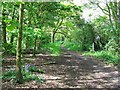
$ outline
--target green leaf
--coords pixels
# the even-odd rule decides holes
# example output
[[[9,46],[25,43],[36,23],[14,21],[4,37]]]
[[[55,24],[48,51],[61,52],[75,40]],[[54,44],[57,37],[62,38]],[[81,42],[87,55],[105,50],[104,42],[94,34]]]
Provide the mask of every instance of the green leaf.
[[[7,26],[7,30],[10,31],[12,31],[14,28],[14,26],[10,25],[11,26]]]
[[[13,21],[10,19],[5,20],[3,21],[7,23]]]

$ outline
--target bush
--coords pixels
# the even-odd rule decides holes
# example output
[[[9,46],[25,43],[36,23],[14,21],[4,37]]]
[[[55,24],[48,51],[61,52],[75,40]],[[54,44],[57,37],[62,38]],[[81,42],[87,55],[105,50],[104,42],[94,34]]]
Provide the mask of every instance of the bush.
[[[3,44],[3,53],[6,53],[8,55],[15,55],[16,53],[16,45],[10,44],[12,43],[6,43],[8,44]],[[5,48],[6,48],[6,49],[5,50]]]
[[[82,50],[82,46],[80,44],[71,42],[66,42],[62,45],[69,50],[76,51],[81,51]]]
[[[59,55],[61,53],[60,44],[59,42],[55,43],[51,43],[47,44],[44,46],[44,50],[46,50],[52,54],[57,55]]]
[[[117,51],[119,47],[118,46],[118,45],[113,38],[111,39],[110,39],[108,43],[105,45],[105,49],[114,54],[116,54],[116,49]]]

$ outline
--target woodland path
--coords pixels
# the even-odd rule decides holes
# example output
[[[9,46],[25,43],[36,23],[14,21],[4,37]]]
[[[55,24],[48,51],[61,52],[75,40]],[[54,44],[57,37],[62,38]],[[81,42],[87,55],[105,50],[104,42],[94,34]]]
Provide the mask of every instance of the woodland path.
[[[78,53],[66,50],[64,50],[62,54],[59,56],[51,56],[43,54],[38,54],[35,58],[28,56],[25,57],[26,61],[30,59],[31,57],[32,61],[33,62],[29,62],[34,64],[38,67],[41,68],[46,72],[43,74],[38,74],[38,76],[47,78],[46,79],[46,82],[42,84],[39,84],[33,81],[29,82],[27,82],[24,84],[12,86],[19,88],[27,88],[25,87],[34,88],[118,88],[119,85],[118,84],[119,80],[118,82],[119,76],[118,69],[113,66],[107,65],[100,61],[96,60],[95,59],[91,57],[87,57],[79,54]],[[57,63],[56,64],[42,65],[43,66],[39,65],[44,62],[47,62],[50,61]],[[28,61],[27,63],[29,63]]]

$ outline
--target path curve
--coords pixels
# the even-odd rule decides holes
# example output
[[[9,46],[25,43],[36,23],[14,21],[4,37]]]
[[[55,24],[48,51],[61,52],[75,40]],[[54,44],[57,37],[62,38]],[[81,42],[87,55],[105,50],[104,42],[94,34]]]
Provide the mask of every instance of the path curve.
[[[95,60],[91,57],[86,57],[75,52],[64,50],[64,53],[58,57],[53,57],[53,58],[57,64],[43,66],[40,68],[43,68],[46,72],[47,73],[42,76],[45,76],[47,79],[45,84],[45,88],[46,87],[50,88],[48,87],[69,88],[118,88],[118,77],[119,77],[118,73],[118,69],[112,66],[104,64],[103,62],[96,60]]]
[[[118,88],[119,85],[120,87],[120,82],[118,85],[119,79],[118,81],[119,76],[118,69],[112,66],[104,64],[103,62],[97,60],[93,60],[95,59],[91,57],[86,57],[75,52],[70,51],[66,50],[63,50],[63,54],[62,54],[59,56],[40,55],[37,55],[34,59],[33,63],[39,68],[41,68],[46,72],[43,74],[38,74],[39,77],[44,77],[46,78],[46,82],[44,84],[40,84],[35,82],[28,82],[24,84],[14,86],[16,87],[14,88],[27,88],[25,87],[34,88]],[[56,64],[44,65],[40,66],[41,62],[52,61],[56,62]]]

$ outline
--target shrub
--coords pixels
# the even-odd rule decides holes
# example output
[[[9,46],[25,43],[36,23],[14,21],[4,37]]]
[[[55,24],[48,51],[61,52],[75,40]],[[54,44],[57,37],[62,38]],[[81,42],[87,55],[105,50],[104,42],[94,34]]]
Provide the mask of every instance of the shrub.
[[[44,50],[46,50],[50,52],[51,54],[58,55],[61,53],[60,47],[60,43],[59,42],[57,43],[51,43],[47,44],[44,46]]]
[[[66,42],[62,45],[69,50],[76,51],[81,51],[82,50],[82,46],[80,44],[71,42]]]

